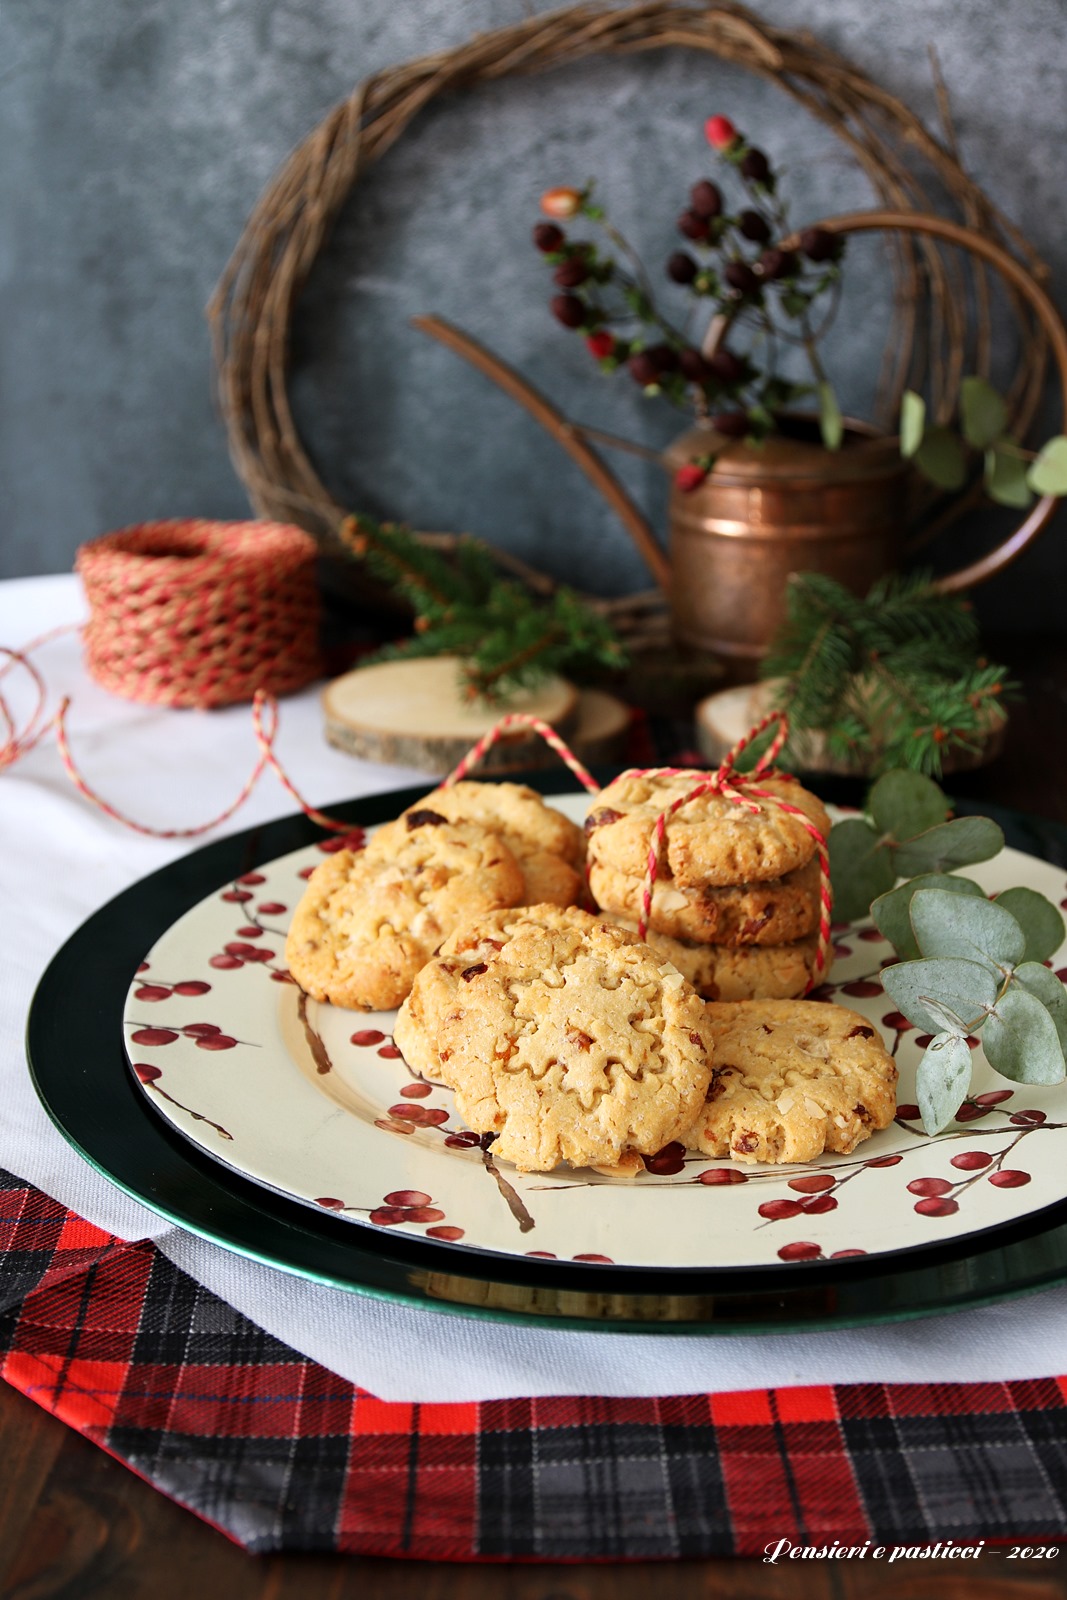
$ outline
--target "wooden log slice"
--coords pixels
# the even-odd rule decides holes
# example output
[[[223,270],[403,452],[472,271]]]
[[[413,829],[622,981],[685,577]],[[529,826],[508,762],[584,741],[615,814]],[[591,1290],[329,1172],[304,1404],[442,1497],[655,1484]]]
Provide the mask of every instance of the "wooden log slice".
[[[516,692],[502,709],[465,699],[461,691],[458,658],[444,656],[376,663],[345,674],[328,685],[322,695],[327,741],[355,755],[384,764],[403,765],[439,775],[449,772],[506,711],[530,713],[551,724],[565,739],[570,737],[578,722],[579,691],[563,678],[551,677],[536,689]],[[559,763],[559,758],[533,730],[518,729],[505,734],[480,762],[477,773],[498,774]]]

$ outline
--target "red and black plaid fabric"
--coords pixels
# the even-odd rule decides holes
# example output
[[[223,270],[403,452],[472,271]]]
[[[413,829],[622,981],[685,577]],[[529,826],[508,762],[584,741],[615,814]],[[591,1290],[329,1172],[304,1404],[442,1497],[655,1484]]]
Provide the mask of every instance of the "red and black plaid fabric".
[[[0,1356],[7,1381],[251,1551],[316,1550],[436,1559],[636,1559],[757,1555],[781,1537],[799,1544],[925,1543],[945,1538],[1049,1541],[1067,1530],[1067,1377],[1003,1384],[825,1386],[648,1399],[558,1398],[419,1405],[382,1402],[277,1341],[176,1268],[148,1242],[127,1244],[97,1229],[20,1180],[0,1172]]]

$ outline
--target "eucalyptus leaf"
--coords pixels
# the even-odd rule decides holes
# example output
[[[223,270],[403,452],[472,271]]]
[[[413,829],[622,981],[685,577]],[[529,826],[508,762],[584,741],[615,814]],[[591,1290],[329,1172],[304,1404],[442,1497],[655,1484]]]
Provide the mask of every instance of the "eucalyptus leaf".
[[[983,377],[971,376],[963,379],[960,389],[960,416],[963,435],[969,445],[983,450],[1003,434],[1008,418],[1006,404],[999,394]]]
[[[921,1112],[924,1129],[930,1135],[937,1134],[952,1121],[965,1097],[970,1083],[972,1067],[971,1051],[965,1039],[949,1031],[935,1036],[920,1060],[916,1076],[916,1100]]]
[[[1019,924],[1006,908],[985,898],[964,898],[942,889],[922,889],[913,896],[910,907],[911,924],[922,956],[928,959],[955,957],[987,963],[996,971],[1013,968],[1023,960],[1026,952],[1026,936]]]
[[[983,1031],[982,1040],[987,1058],[996,1071],[1012,1081],[1041,1085],[1059,1083],[1067,1074],[1067,1067],[1054,1020],[1040,1000],[1026,989],[1012,985],[998,1002]]]
[[[1003,831],[991,819],[976,816],[957,818],[928,829],[923,833],[904,843],[894,853],[894,865],[898,876],[907,877],[920,873],[944,871],[989,859],[999,853],[1004,844]]]
[[[1029,963],[1039,963],[1052,956],[1060,947],[1067,935],[1063,918],[1058,909],[1044,896],[1030,888],[1019,887],[1006,890],[996,896],[995,904],[1009,912],[1023,930],[1026,942],[1023,960]]]
[[[938,487],[945,490],[957,490],[963,487],[967,474],[966,455],[963,444],[958,437],[947,428],[937,427],[927,431],[914,457],[916,463],[925,476]]]
[[[816,385],[819,404],[820,428],[823,443],[828,450],[835,451],[840,448],[843,435],[843,422],[837,398],[830,384],[825,380]]]
[[[917,772],[903,769],[892,769],[881,776],[873,786],[867,801],[867,810],[882,833],[891,835],[895,841],[907,840],[945,821],[950,808],[943,792],[931,778]]]
[[[836,918],[849,922],[866,917],[873,899],[892,888],[896,877],[890,855],[873,826],[863,818],[850,818],[836,824],[831,830],[828,841],[829,857]]]
[[[994,975],[987,965],[964,959],[921,959],[887,967],[881,974],[884,989],[897,1008],[916,1026],[932,1033],[944,1032],[943,1019],[947,1010],[959,1021],[959,1033],[964,1034],[981,1023],[988,1010],[996,1001],[998,986]],[[930,1002],[934,1003],[936,1010],[929,1009]]]
[[[1023,509],[1031,503],[1033,496],[1027,481],[1027,462],[1012,451],[995,447],[986,450],[985,457],[984,476],[987,493],[997,503]]]
[[[1053,438],[1046,443],[1029,469],[1027,476],[1028,486],[1040,495],[1067,496],[1067,437],[1061,435]]]
[[[893,946],[901,960],[915,959],[921,954],[911,924],[909,909],[913,894],[921,889],[940,889],[953,894],[984,898],[984,892],[978,884],[968,878],[940,873],[919,875],[877,899],[871,906],[871,915],[876,927]]]
[[[1061,1047],[1067,1055],[1067,990],[1054,973],[1039,963],[1027,962],[1015,969],[1012,982],[1021,986],[1041,1003],[1049,1013],[1055,1026]]]
[[[900,452],[906,458],[913,457],[921,445],[925,428],[926,404],[922,396],[911,390],[906,390],[902,396],[900,422]]]

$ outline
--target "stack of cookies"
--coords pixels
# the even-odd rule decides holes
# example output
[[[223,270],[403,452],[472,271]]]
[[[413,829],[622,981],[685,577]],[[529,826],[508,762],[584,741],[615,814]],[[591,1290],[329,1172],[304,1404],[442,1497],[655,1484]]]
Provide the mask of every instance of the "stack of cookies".
[[[831,823],[820,801],[787,774],[777,774],[758,783],[771,796],[742,805],[714,791],[698,797],[669,817],[657,858],[657,875],[646,920],[648,943],[669,958],[706,1000],[791,999],[804,993],[814,970],[820,909],[820,873],[816,842],[805,821],[826,837]],[[591,801],[586,820],[589,888],[606,919],[634,928],[642,915],[649,854],[655,840],[657,818],[700,783],[699,772],[625,772]],[[778,799],[802,813],[801,817],[781,808]]]
[[[583,842],[580,829],[525,785],[463,782],[434,791],[374,834],[364,851],[336,851],[316,869],[296,910],[287,936],[286,957],[291,974],[310,997],[359,1011],[388,1011],[402,1003],[419,971],[456,927],[493,910],[534,903],[569,906],[580,897]]]

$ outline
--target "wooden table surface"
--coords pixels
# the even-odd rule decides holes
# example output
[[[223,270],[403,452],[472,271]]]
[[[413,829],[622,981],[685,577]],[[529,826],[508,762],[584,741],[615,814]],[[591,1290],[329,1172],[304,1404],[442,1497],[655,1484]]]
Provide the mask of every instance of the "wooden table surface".
[[[489,1600],[642,1600],[653,1587],[658,1600],[800,1600],[968,1600],[976,1593],[993,1600],[1066,1600],[1067,1543],[1050,1559],[1010,1559],[1007,1548],[985,1552],[980,1562],[966,1571],[947,1560],[893,1565],[839,1561],[770,1566],[754,1561],[601,1564],[477,1565],[319,1556],[251,1557],[14,1390],[0,1383],[0,1594],[7,1600],[176,1600],[192,1593],[206,1600],[336,1600]],[[989,641],[991,651],[1010,664],[1026,688],[1026,704],[1014,708],[1005,752],[993,766],[951,781],[952,792],[1067,822],[1067,640],[1016,641]]]

